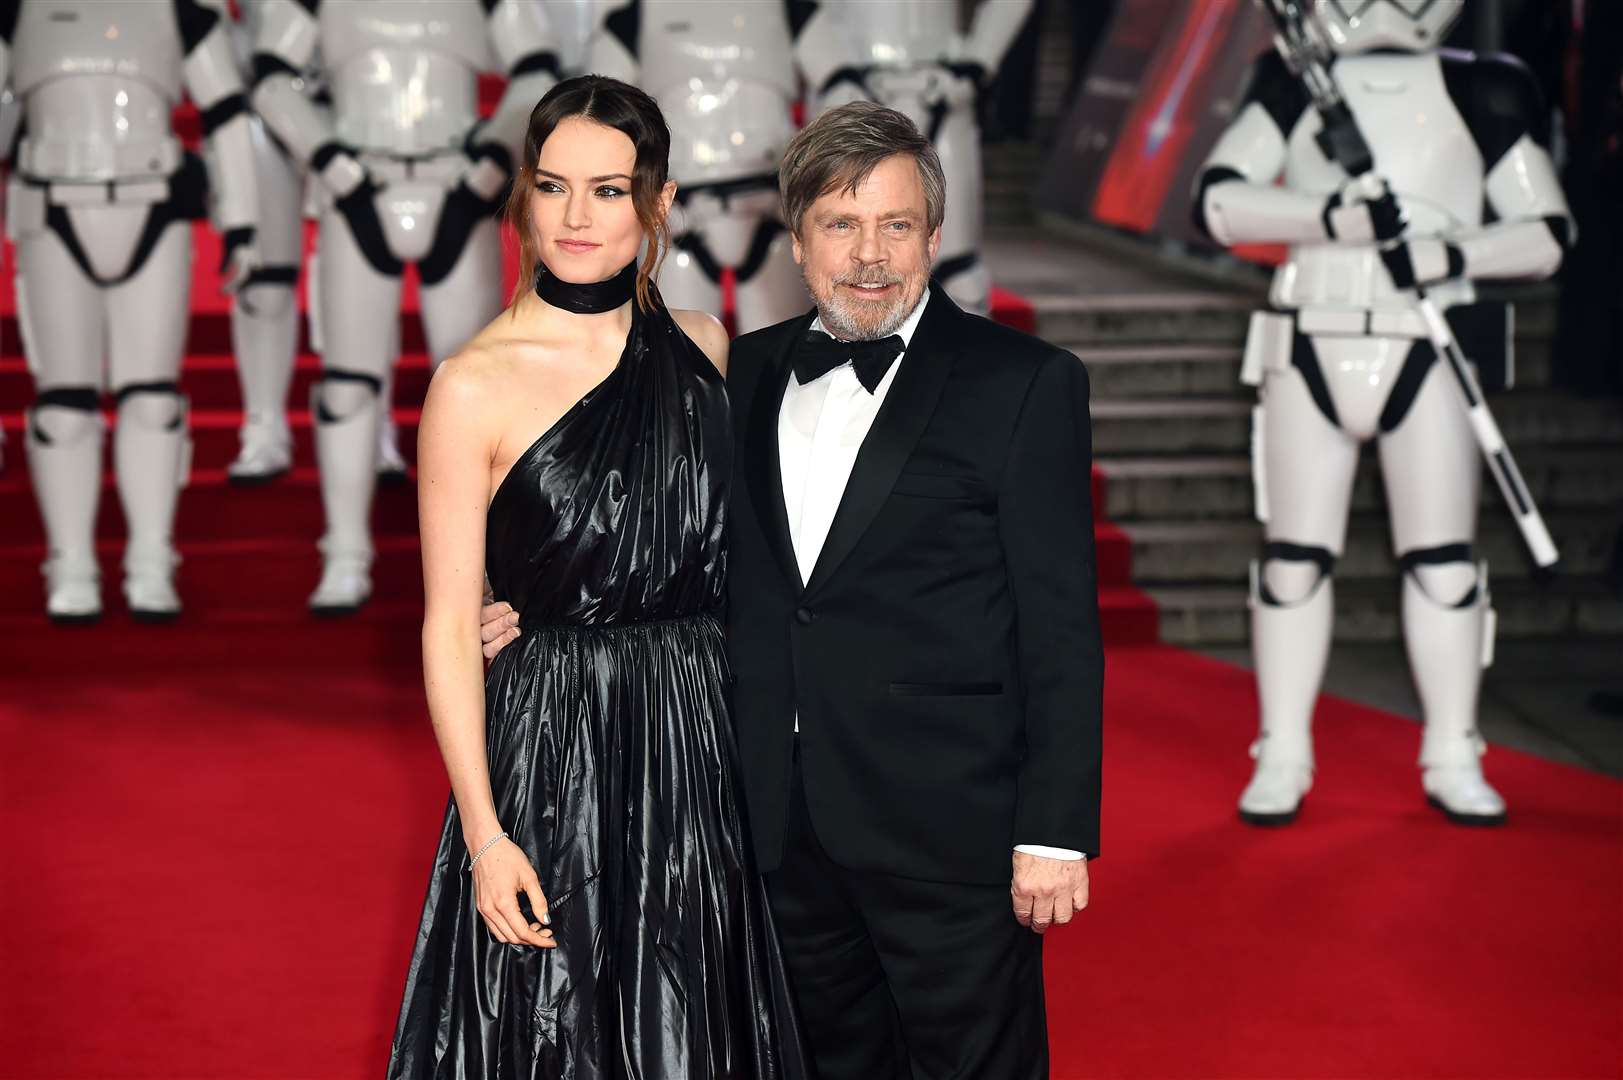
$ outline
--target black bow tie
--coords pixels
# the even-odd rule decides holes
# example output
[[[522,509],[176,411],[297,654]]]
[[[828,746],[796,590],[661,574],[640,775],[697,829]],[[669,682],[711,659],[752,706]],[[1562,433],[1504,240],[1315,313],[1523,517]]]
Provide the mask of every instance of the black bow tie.
[[[793,370],[798,383],[804,385],[849,362],[863,387],[872,395],[896,358],[906,347],[902,337],[895,335],[879,340],[859,341],[840,341],[823,332],[814,330],[806,335],[793,360]]]

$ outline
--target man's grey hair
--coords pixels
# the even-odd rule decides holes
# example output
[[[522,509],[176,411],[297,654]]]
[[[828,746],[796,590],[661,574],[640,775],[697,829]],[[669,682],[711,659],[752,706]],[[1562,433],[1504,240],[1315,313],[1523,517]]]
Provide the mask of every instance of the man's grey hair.
[[[905,114],[873,102],[855,101],[824,113],[796,135],[787,148],[779,169],[779,190],[785,222],[796,236],[800,236],[802,216],[819,197],[837,191],[853,192],[881,162],[899,153],[913,157],[925,195],[928,232],[933,234],[944,219],[945,178],[936,149]]]

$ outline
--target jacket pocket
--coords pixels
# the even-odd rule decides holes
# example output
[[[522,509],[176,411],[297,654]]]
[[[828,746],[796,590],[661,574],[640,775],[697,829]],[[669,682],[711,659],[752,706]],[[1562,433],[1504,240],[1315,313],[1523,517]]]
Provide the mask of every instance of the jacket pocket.
[[[964,682],[914,683],[892,682],[888,687],[890,694],[898,696],[995,696],[1003,693],[1003,684],[999,682]]]
[[[940,499],[978,500],[984,496],[984,488],[973,477],[903,472],[898,477],[892,489],[893,493],[898,495]]]

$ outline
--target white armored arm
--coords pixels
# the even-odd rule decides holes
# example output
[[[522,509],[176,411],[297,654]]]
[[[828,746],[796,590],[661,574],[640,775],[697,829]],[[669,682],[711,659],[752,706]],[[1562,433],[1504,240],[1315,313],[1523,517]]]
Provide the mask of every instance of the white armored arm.
[[[1464,275],[1474,279],[1545,278],[1556,271],[1575,236],[1573,218],[1547,149],[1547,113],[1542,96],[1530,73],[1513,59],[1495,57],[1453,62],[1448,70],[1452,79],[1465,83],[1459,95],[1471,104],[1466,118],[1484,159],[1486,200],[1498,221],[1484,228],[1453,238],[1462,256]]]
[[[185,52],[182,68],[187,92],[201,113],[202,126],[214,175],[214,213],[219,229],[231,240],[243,241],[239,230],[254,228],[258,217],[257,185],[244,85],[232,48],[228,16],[217,2],[174,0],[175,16]]]
[[[482,147],[499,146],[507,153],[507,160],[500,163],[509,176],[512,172],[512,161],[521,151],[529,116],[538,101],[560,78],[560,67],[556,45],[540,0],[500,0],[489,12],[487,26],[492,46],[508,78],[506,89],[492,116],[477,127],[469,140],[469,153],[479,155]]]
[[[849,37],[836,23],[835,15],[828,5],[809,0],[798,0],[787,4],[796,64],[806,83],[809,97],[815,100],[826,94],[842,81],[849,81],[861,88],[861,97],[869,96],[867,89],[861,86],[862,71]]]
[[[636,84],[639,73],[637,51],[636,30],[639,0],[599,0],[597,24],[590,41],[588,71]]]
[[[1278,186],[1275,182],[1286,166],[1289,136],[1310,104],[1306,93],[1276,53],[1270,52],[1258,58],[1245,99],[1235,117],[1214,146],[1197,178],[1193,212],[1196,225],[1223,245],[1263,243],[1320,243],[1330,240],[1366,243],[1375,237],[1378,225],[1395,232],[1395,225],[1384,219],[1396,217],[1396,206],[1389,198],[1377,204],[1343,199],[1340,192],[1326,196]]]
[[[1402,287],[1457,278],[1480,280],[1540,279],[1555,273],[1575,236],[1573,219],[1552,161],[1543,144],[1547,141],[1547,115],[1541,94],[1528,71],[1513,59],[1475,56],[1443,57],[1444,78],[1483,158],[1485,199],[1496,220],[1487,225],[1435,238],[1406,239],[1403,252],[1387,252],[1384,256],[1395,283]]]
[[[332,118],[302,91],[300,73],[307,68],[318,44],[319,26],[313,13],[295,0],[264,0],[253,56],[254,76],[251,104],[280,142],[334,193],[341,196],[352,192],[366,180],[364,169],[338,144]]]
[[[1555,273],[1576,237],[1576,228],[1549,154],[1529,137],[1524,137],[1487,176],[1488,202],[1501,221],[1456,240],[1462,253],[1466,276],[1477,279],[1545,278]]]
[[[983,0],[975,10],[969,32],[966,37],[964,60],[976,64],[990,75],[999,69],[1007,52],[1030,16],[1034,0]]]

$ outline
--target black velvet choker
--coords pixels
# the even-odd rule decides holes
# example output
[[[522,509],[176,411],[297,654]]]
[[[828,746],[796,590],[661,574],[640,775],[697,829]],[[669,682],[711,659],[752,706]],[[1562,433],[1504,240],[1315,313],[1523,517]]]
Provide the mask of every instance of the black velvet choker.
[[[538,261],[535,277],[534,288],[538,296],[550,305],[577,314],[598,314],[611,311],[631,300],[635,292],[638,265],[634,260],[610,279],[593,283],[578,284],[564,281],[551,272],[543,262]]]

